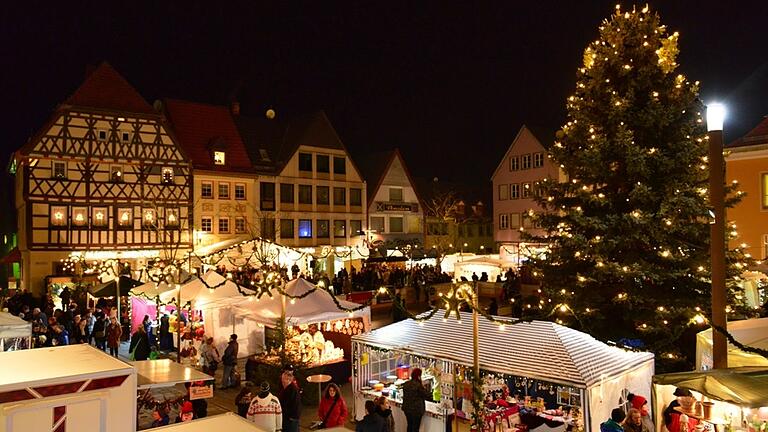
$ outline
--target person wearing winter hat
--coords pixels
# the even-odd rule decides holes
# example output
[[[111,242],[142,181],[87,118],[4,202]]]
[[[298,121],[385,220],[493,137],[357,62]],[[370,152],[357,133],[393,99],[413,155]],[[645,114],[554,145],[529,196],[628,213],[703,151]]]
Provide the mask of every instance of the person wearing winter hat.
[[[611,412],[611,417],[600,425],[600,432],[624,432],[622,424],[626,417],[624,410],[620,408],[614,408]]]
[[[270,393],[270,387],[268,382],[264,381],[259,387],[258,394],[252,399],[248,409],[246,418],[253,423],[260,429],[266,432],[272,432],[281,431],[283,426],[283,415],[280,400],[275,396]]]
[[[193,407],[192,402],[186,401],[182,404],[179,415],[176,419],[175,423],[191,421],[194,417],[194,411]]]
[[[633,408],[639,411],[641,416],[642,424],[649,431],[655,431],[654,425],[649,413],[647,399],[641,395],[637,395],[630,393],[627,398]]]
[[[679,398],[692,396],[692,394],[689,390],[681,388],[676,388],[673,394],[676,398],[671,401],[667,407],[663,412],[663,420],[668,431],[673,421],[672,415],[677,413],[674,408],[680,406]]]
[[[296,381],[294,374],[294,369],[291,365],[287,365],[284,369],[281,378],[281,388],[278,396],[282,410],[282,426],[285,432],[299,432],[299,422],[302,409],[301,404],[301,391]]]

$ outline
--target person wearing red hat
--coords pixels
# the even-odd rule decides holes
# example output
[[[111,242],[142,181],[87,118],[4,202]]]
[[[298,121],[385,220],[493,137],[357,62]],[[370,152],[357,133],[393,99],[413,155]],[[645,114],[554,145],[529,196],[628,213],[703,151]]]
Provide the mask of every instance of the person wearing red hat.
[[[641,415],[642,424],[646,427],[648,431],[655,431],[654,425],[652,420],[650,414],[648,407],[648,402],[646,398],[640,395],[630,394],[628,396],[628,400],[633,408],[637,409]]]
[[[182,404],[179,415],[176,419],[175,423],[191,421],[194,417],[193,406],[191,401],[186,401]]]

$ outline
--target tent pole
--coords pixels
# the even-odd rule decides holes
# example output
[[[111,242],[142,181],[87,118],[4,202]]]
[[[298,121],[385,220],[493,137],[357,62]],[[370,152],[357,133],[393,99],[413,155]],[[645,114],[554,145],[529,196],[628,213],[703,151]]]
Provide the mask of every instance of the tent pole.
[[[182,285],[178,284],[177,308],[176,313],[177,311],[177,318],[176,322],[177,326],[177,362],[181,364],[181,358],[180,354],[181,348],[181,322],[182,324],[181,315],[181,299]]]
[[[478,304],[477,281],[474,281],[473,285],[474,285],[472,294],[473,310],[473,382],[479,382],[480,378],[479,355],[479,339]],[[476,409],[483,401],[473,401],[473,409]],[[481,425],[479,419],[476,426],[480,431]],[[474,387],[472,391],[473,399],[477,397],[475,393]],[[476,420],[480,418],[479,415],[475,415]]]
[[[122,327],[121,316],[121,308],[120,285],[120,265],[119,260],[117,264],[118,268],[116,283],[116,310],[117,314],[116,317],[118,325]],[[68,304],[67,307],[68,309]]]

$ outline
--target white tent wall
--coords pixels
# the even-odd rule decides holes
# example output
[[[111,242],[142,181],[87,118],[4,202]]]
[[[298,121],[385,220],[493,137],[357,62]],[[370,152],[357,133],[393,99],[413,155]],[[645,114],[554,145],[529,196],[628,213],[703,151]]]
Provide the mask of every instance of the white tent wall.
[[[617,377],[603,379],[587,389],[587,403],[589,407],[589,419],[585,419],[585,424],[588,420],[591,432],[600,431],[600,424],[608,419],[613,409],[621,406],[620,401],[626,402],[628,392],[646,397],[650,402],[651,396],[651,384],[654,373],[654,363],[653,358],[647,362],[633,369],[625,371]]]
[[[748,346],[764,349],[768,349],[768,318],[732,321],[727,324],[728,330],[736,340]],[[712,369],[713,362],[712,345],[712,328],[697,333],[696,339],[696,370],[707,370]],[[728,343],[728,367],[755,366],[768,366],[768,359],[762,356],[743,351]]]
[[[20,318],[9,313],[4,312],[0,312],[0,338],[17,338],[30,337],[32,332],[31,329],[31,323],[27,322]]]
[[[207,309],[203,311],[205,323],[205,330],[206,336],[214,337],[214,345],[218,348],[221,355],[229,340],[230,335],[234,333],[238,335],[239,355],[241,357],[261,351],[265,343],[265,337],[264,328],[259,323],[248,316],[249,312],[233,306],[222,307]]]

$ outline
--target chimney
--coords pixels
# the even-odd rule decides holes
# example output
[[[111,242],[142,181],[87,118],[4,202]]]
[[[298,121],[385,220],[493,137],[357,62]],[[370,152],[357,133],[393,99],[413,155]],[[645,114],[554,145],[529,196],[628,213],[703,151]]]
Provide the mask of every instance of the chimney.
[[[232,101],[230,106],[231,114],[234,116],[239,116],[240,114],[240,105],[238,101]]]

